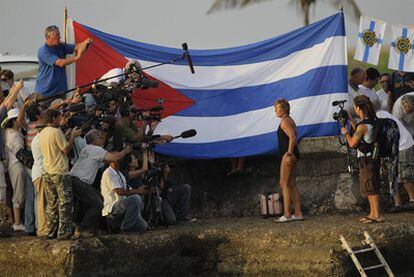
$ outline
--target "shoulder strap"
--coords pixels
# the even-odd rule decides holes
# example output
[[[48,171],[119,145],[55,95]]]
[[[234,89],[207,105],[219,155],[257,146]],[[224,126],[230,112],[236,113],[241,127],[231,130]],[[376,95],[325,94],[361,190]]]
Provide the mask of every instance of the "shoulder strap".
[[[385,119],[381,118],[378,118],[375,120],[373,132],[373,138],[372,136],[373,142],[377,142],[379,137],[379,135],[382,125],[385,120]]]

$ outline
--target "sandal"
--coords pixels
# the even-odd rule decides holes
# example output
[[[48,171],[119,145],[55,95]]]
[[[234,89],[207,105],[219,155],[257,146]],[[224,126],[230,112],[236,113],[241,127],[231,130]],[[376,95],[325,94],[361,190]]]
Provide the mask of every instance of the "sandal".
[[[359,222],[362,222],[371,220],[372,219],[367,216],[365,217],[360,218]]]
[[[365,217],[364,220],[359,221],[364,224],[366,224],[379,223],[384,222],[384,218],[382,217],[376,219],[368,217]]]

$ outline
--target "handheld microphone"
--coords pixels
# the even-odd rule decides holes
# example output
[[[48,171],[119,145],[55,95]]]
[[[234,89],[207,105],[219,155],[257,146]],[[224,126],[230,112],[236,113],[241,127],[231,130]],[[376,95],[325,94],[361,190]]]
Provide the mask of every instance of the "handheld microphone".
[[[187,130],[183,132],[179,135],[174,137],[174,139],[177,138],[181,137],[183,138],[187,138],[195,136],[197,133],[198,132],[194,129],[189,129],[191,130]]]
[[[184,55],[190,68],[191,73],[194,74],[195,72],[191,58],[188,52],[188,47],[187,43],[183,43],[182,46],[182,47],[184,51]]]

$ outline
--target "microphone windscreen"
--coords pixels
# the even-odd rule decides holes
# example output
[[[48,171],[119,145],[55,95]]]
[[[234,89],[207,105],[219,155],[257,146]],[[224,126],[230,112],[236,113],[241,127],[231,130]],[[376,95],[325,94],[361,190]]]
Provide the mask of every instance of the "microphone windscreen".
[[[181,133],[181,137],[183,138],[187,138],[195,136],[197,133],[198,132],[194,129],[190,129],[190,130],[185,131]]]
[[[188,49],[188,47],[187,43],[183,43],[182,45],[182,49],[185,51],[189,50]]]

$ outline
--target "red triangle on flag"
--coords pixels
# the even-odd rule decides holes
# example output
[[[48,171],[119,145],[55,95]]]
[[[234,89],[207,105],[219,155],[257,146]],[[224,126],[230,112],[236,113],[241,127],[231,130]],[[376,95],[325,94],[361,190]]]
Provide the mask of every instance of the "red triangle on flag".
[[[92,39],[93,43],[82,57],[76,63],[76,84],[81,85],[89,83],[99,78],[113,68],[123,68],[128,61],[126,58],[104,42],[80,24],[74,21],[73,24],[75,39],[75,43],[79,43],[88,38]],[[146,90],[136,89],[132,96],[135,106],[140,109],[147,109],[159,105],[159,99],[163,99],[163,105],[162,118],[172,115],[193,105],[194,101],[161,81],[156,79],[145,73],[146,77],[159,82],[159,88],[150,88]]]

